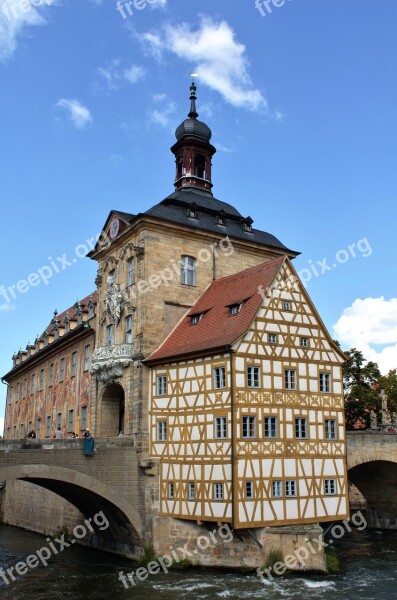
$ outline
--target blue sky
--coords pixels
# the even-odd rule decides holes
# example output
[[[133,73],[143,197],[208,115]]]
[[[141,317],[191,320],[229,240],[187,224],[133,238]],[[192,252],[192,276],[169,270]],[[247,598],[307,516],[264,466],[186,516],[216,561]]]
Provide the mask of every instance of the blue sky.
[[[356,345],[386,370],[397,366],[397,305],[395,275],[397,93],[395,76],[397,3],[388,1],[285,0],[256,9],[254,0],[160,0],[129,15],[124,2],[119,12],[114,0],[36,0],[37,7],[23,12],[20,0],[0,0],[0,196],[2,219],[0,284],[7,288],[41,269],[65,255],[72,265],[14,298],[0,297],[1,347],[0,369],[3,374],[10,368],[12,354],[45,329],[55,308],[62,310],[93,290],[96,266],[90,259],[76,258],[75,247],[82,255],[89,239],[99,233],[110,209],[142,212],[173,191],[174,163],[169,149],[174,141],[174,129],[187,114],[190,74],[198,71],[198,105],[201,118],[211,126],[218,152],[214,160],[214,194],[254,218],[256,227],[274,233],[288,246],[303,252],[296,262],[297,270],[317,268],[318,276],[313,275],[307,288],[332,334],[342,340],[344,347]],[[0,414],[4,407],[5,387],[0,393]]]

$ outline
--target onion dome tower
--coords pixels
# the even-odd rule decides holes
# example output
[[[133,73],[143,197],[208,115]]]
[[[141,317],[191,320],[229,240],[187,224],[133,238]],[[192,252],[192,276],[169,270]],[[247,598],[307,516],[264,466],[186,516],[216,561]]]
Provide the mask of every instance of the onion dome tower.
[[[193,82],[190,88],[190,98],[191,104],[190,111],[186,120],[177,128],[175,133],[177,142],[171,149],[176,158],[176,168],[175,189],[180,190],[186,188],[196,188],[212,193],[211,190],[213,186],[211,177],[212,157],[216,153],[216,149],[210,142],[212,135],[210,128],[204,123],[198,120],[198,115],[196,107],[196,84]]]

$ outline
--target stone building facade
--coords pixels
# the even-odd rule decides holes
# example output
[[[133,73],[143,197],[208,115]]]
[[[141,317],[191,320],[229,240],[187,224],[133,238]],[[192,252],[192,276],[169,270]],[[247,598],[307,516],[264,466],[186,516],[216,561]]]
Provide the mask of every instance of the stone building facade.
[[[140,484],[136,504],[143,515],[149,539],[159,553],[167,551],[170,541],[194,540],[202,515],[193,522],[180,522],[161,508],[161,490],[160,461],[150,442],[152,368],[144,360],[154,353],[214,281],[275,260],[293,260],[299,253],[288,248],[272,235],[254,228],[252,218],[243,216],[231,205],[215,198],[212,192],[212,160],[216,150],[211,143],[211,131],[207,125],[199,121],[196,106],[196,89],[193,83],[190,97],[191,105],[188,117],[176,130],[176,143],[171,149],[175,157],[175,192],[145,212],[133,214],[112,210],[104,225],[102,234],[89,257],[98,263],[96,295],[82,302],[83,310],[71,332],[61,334],[65,318],[55,317],[51,325],[33,347],[16,356],[13,369],[5,377],[10,389],[6,417],[6,436],[22,435],[21,423],[25,428],[39,419],[60,419],[64,433],[69,433],[68,416],[75,409],[74,429],[80,430],[84,423],[96,437],[113,437],[121,434],[132,438],[138,461]],[[46,401],[42,389],[22,399],[21,385],[29,388],[34,370],[37,378],[43,368],[55,380],[46,382]],[[239,565],[238,544],[229,546],[234,557],[217,550],[218,564]],[[243,532],[246,553],[251,543],[255,563],[259,566],[262,559],[256,542]],[[77,352],[78,378],[70,376],[72,355]],[[60,362],[66,353],[65,382],[59,382]],[[88,344],[92,353],[89,371],[84,352]],[[217,515],[215,522],[229,521],[223,515]],[[13,399],[19,382],[18,402]],[[81,412],[84,408],[86,421],[82,421]],[[300,523],[299,516],[289,522]],[[268,534],[264,531],[260,537],[264,540]],[[263,528],[264,519],[257,523]]]

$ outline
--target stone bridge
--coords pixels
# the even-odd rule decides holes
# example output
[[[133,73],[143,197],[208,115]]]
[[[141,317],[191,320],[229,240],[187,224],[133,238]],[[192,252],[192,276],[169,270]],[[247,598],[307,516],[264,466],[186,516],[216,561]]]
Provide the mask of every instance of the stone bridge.
[[[349,432],[347,436],[348,441],[347,445],[349,480],[360,490],[367,502],[367,517],[369,526],[375,528],[397,530],[397,434],[366,431],[364,432]]]
[[[102,510],[109,522],[109,527],[104,531],[97,531],[90,541],[91,545],[106,550],[132,556],[138,555],[145,542],[144,503],[144,492],[140,484],[141,472],[133,442],[129,437],[95,440],[95,452],[93,457],[83,456],[83,439],[65,440],[0,440],[0,482],[20,480],[38,485],[57,494],[72,504],[87,518],[93,517]]]

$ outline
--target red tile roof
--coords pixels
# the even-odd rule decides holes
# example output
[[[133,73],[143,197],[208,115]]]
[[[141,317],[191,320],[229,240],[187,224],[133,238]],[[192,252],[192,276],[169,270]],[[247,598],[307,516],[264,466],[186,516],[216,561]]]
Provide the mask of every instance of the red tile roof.
[[[262,285],[264,290],[270,287],[286,257],[282,257],[215,281],[208,287],[196,303],[183,318],[158,349],[151,354],[144,362],[164,362],[169,359],[230,346],[242,335],[246,332],[260,307],[263,299],[259,291]],[[230,306],[241,302],[245,301],[238,314],[234,316],[230,316]],[[192,325],[190,316],[205,313],[197,325]]]

